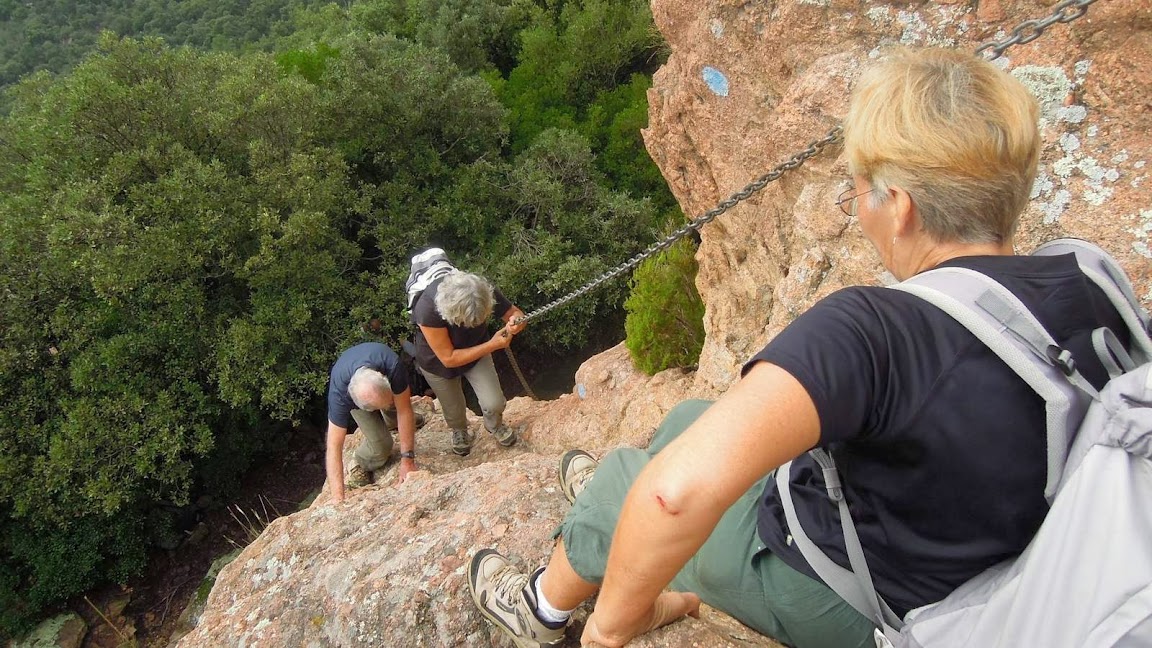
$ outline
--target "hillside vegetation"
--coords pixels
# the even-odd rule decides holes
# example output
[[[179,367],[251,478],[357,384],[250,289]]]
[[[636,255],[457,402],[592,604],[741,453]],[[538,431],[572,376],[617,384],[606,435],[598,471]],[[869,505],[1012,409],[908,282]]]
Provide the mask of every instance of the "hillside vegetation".
[[[59,73],[70,69],[92,51],[102,30],[109,30],[119,35],[163,37],[169,44],[219,50],[242,50],[266,47],[277,38],[294,32],[294,16],[299,10],[324,4],[316,0],[53,0],[0,0],[0,87],[13,83],[27,74],[40,70]]]
[[[142,568],[150,547],[180,540],[175,520],[200,494],[224,494],[292,421],[322,420],[327,369],[344,346],[369,337],[393,344],[408,333],[401,295],[410,255],[431,244],[446,248],[459,266],[487,275],[523,308],[539,307],[637,252],[668,222],[683,218],[640,140],[651,73],[662,61],[663,49],[644,0],[367,0],[346,6],[287,0],[75,3],[0,1],[1,83],[24,77],[5,91],[0,122],[0,611],[0,635],[15,632],[63,601],[102,582],[122,582]],[[562,354],[621,328],[627,285],[616,281],[539,322],[517,344],[540,353]],[[384,323],[379,333],[364,333],[370,319]]]

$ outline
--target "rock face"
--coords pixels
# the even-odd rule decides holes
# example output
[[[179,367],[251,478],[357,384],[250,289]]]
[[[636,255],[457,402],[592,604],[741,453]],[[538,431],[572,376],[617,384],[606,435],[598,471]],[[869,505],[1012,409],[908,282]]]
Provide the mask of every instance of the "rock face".
[[[697,373],[671,370],[650,378],[633,370],[622,345],[591,360],[579,370],[575,392],[548,404],[517,399],[509,404],[507,419],[525,426],[518,446],[503,449],[483,435],[466,459],[450,454],[448,432],[438,415],[418,434],[418,459],[423,470],[398,487],[393,467],[379,473],[376,485],[355,492],[340,507],[329,506],[326,493],[303,512],[276,521],[219,576],[199,625],[179,646],[509,646],[474,610],[466,587],[465,566],[473,550],[493,545],[528,570],[542,563],[550,548],[549,536],[568,508],[556,484],[556,460],[569,447],[583,447],[598,454],[617,446],[643,446],[666,411],[684,397],[715,397],[732,383],[741,364],[807,306],[844,285],[879,282],[883,271],[855,224],[832,205],[847,173],[835,147],[770,186],[703,229],[698,284],[706,303],[707,340]],[[828,131],[843,115],[854,79],[878,47],[897,43],[946,45],[967,48],[1051,10],[1045,3],[1018,0],[960,1],[909,5],[822,0],[733,1],[653,0],[653,14],[671,49],[671,58],[654,79],[646,143],[687,213],[698,215]],[[1033,89],[1042,103],[1045,145],[1040,175],[1017,242],[1022,253],[1057,235],[1094,239],[1122,260],[1146,305],[1152,305],[1152,211],[1146,198],[1152,143],[1152,10],[1147,0],[1103,0],[1072,25],[1056,25],[1034,43],[1009,49],[1007,67]],[[637,646],[775,646],[716,611],[706,611],[703,619],[680,622],[636,641]],[[575,646],[588,609],[582,609],[567,636]]]
[[[1051,3],[1014,0],[954,1],[905,5],[841,0],[787,0],[772,2],[654,0],[655,21],[672,48],[649,93],[650,119],[644,140],[687,214],[699,215],[824,134],[842,119],[855,78],[879,48],[896,44],[952,46],[972,50],[987,39],[1004,37],[1022,20],[1049,15]],[[1146,0],[1111,0],[1093,4],[1085,17],[1067,25],[1056,24],[1034,42],[1007,50],[1007,68],[1035,92],[1042,106],[1044,149],[1037,184],[1016,243],[1023,254],[1052,237],[1072,236],[1094,240],[1120,259],[1146,305],[1152,304],[1152,214],[1147,197],[1152,147],[1152,7]],[[703,228],[697,284],[706,304],[707,339],[699,366],[697,386],[723,391],[737,375],[738,367],[787,323],[820,298],[846,285],[877,283],[883,268],[855,225],[832,204],[847,179],[841,151],[831,149]]]
[[[178,619],[177,624],[170,638],[169,643],[175,643],[199,624],[199,620],[204,610],[209,595],[221,570],[235,559],[241,550],[233,550],[214,560],[192,597]]]
[[[476,612],[467,589],[465,569],[474,550],[494,546],[528,570],[543,563],[551,549],[550,537],[569,506],[557,484],[558,458],[565,450],[580,446],[600,454],[616,446],[645,446],[666,411],[682,399],[691,387],[692,375],[673,369],[649,378],[634,369],[622,344],[582,365],[573,393],[546,403],[514,398],[505,415],[510,423],[524,426],[519,443],[504,449],[482,433],[468,458],[451,455],[449,430],[435,411],[417,435],[419,471],[397,487],[395,464],[376,474],[376,485],[350,492],[344,504],[332,507],[325,491],[309,509],[276,520],[219,575],[195,630],[181,640],[178,646],[484,646],[509,644]],[[637,646],[777,646],[720,613],[706,609],[702,619],[678,623],[638,642]],[[568,633],[572,645],[576,645],[587,609],[581,609]],[[361,435],[353,434],[346,443],[346,466]],[[471,416],[471,429],[482,429],[479,419]]]
[[[44,621],[25,637],[19,640],[13,640],[7,643],[8,648],[79,648],[87,632],[87,625],[81,617],[73,611]]]

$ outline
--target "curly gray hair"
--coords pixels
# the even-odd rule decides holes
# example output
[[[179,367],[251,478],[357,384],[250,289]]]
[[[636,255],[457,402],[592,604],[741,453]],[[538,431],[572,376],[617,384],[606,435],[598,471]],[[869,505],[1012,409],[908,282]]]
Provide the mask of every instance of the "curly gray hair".
[[[434,301],[437,311],[449,324],[469,328],[483,325],[492,314],[495,299],[493,286],[484,278],[472,273],[456,272],[446,275],[439,285]]]
[[[369,401],[371,393],[387,393],[391,391],[391,386],[388,378],[381,373],[368,367],[359,367],[354,373],[349,382],[348,389],[349,394],[358,408],[371,412],[376,407]]]

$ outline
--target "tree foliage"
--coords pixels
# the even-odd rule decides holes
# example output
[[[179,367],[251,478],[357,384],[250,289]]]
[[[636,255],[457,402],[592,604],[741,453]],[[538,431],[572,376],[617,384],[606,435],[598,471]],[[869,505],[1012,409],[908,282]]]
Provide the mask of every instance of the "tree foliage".
[[[6,570],[0,581],[17,581],[27,611],[81,590],[100,578],[121,577],[143,561],[147,511],[157,503],[186,504],[192,489],[225,484],[244,461],[223,472],[203,459],[232,456],[232,441],[250,458],[251,441],[268,431],[262,420],[298,417],[323,388],[336,350],[356,337],[352,305],[377,299],[364,276],[378,268],[364,252],[382,247],[376,237],[388,204],[376,197],[417,193],[424,182],[490,151],[502,139],[502,110],[485,83],[463,78],[439,55],[387,40],[350,41],[320,86],[282,70],[269,56],[207,55],[165,48],[160,42],[108,39],[94,56],[61,80],[33,79],[16,88],[14,109],[0,127],[5,165],[0,168],[0,246],[0,336],[0,510],[6,521],[0,539]],[[418,73],[421,83],[399,88],[397,78]],[[34,551],[38,537],[50,553]]]
[[[240,50],[263,46],[277,38],[289,35],[295,29],[294,14],[300,10],[327,3],[316,0],[40,0],[33,2],[18,0],[0,0],[0,88],[13,83],[21,77],[39,70],[59,73],[70,69],[94,48],[101,32],[107,30],[122,36],[160,36],[171,44],[218,50]]]
[[[703,317],[704,306],[694,283],[697,267],[695,259],[695,245],[689,240],[680,240],[663,252],[641,263],[632,278],[632,291],[626,302],[626,345],[637,367],[650,376],[667,368],[693,366],[698,360],[704,341]]]

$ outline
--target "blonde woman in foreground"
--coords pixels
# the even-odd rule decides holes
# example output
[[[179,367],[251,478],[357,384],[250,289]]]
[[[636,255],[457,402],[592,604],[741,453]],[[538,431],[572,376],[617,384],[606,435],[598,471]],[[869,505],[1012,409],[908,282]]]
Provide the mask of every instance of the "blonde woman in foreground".
[[[961,325],[927,302],[898,290],[853,286],[831,294],[798,318],[744,366],[742,378],[717,403],[685,402],[670,411],[647,450],[619,449],[599,462],[579,450],[564,456],[560,481],[574,504],[556,534],[549,565],[526,575],[490,548],[475,553],[468,576],[474,600],[483,614],[525,647],[560,643],[571,611],[599,590],[581,642],[613,647],[683,616],[697,614],[701,600],[784,644],[801,647],[872,646],[873,624],[822,583],[791,540],[771,471],[793,459],[790,483],[801,524],[819,548],[841,566],[848,567],[840,521],[810,449],[823,448],[834,454],[876,588],[897,614],[942,599],[966,580],[1023,550],[1049,510],[1044,497],[1046,462],[1044,404],[1025,383]],[[1065,349],[1080,360],[1083,375],[1099,388],[1108,377],[1091,350],[1091,332],[1098,327],[1128,330],[1102,292],[1085,280],[1073,256],[1014,256],[1013,235],[1034,181],[1040,144],[1036,102],[1016,79],[974,55],[938,49],[894,51],[860,78],[843,127],[852,185],[834,203],[858,223],[886,268],[900,280],[942,265],[969,268],[993,277],[1019,298]]]

